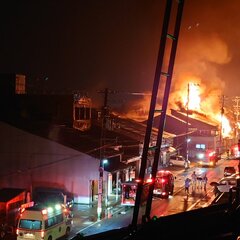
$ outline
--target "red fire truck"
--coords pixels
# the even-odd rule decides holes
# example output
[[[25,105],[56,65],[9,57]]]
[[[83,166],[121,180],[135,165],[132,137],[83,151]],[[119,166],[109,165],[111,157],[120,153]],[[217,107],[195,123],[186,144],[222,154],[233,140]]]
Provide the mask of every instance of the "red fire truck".
[[[220,158],[221,157],[217,155],[216,151],[215,151],[211,149],[205,151],[203,151],[196,154],[197,162],[197,164],[201,167],[207,166],[210,167],[215,167],[217,163]]]
[[[134,206],[135,204],[136,195],[137,191],[137,187],[139,180],[135,180],[131,181],[123,182],[121,185],[122,189],[121,198],[121,205],[124,206]],[[152,182],[152,179],[147,179],[143,184],[143,190],[142,194],[141,203],[143,204],[146,202],[149,190],[149,187]]]
[[[161,170],[157,172],[154,188],[153,192],[154,196],[160,197],[163,198],[167,198],[171,195],[173,195],[174,187],[174,182],[175,178],[171,172],[167,170]]]
[[[157,172],[156,177],[155,183],[153,183],[153,179],[149,178],[144,181],[143,186],[143,190],[141,200],[141,204],[143,204],[146,202],[149,191],[149,188],[150,184],[154,184],[154,186],[153,195],[159,197],[164,198],[168,198],[169,196],[173,194],[174,188],[174,181],[175,177],[173,175],[170,171],[162,170],[161,170]],[[123,206],[134,206],[135,204],[136,193],[137,191],[138,180],[133,180],[135,181],[131,181],[122,183],[122,187],[121,204]]]

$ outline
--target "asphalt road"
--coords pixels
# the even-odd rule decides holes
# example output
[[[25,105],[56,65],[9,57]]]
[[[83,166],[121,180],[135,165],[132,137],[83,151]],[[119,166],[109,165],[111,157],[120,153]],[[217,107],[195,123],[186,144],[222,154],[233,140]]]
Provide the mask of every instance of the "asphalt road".
[[[168,199],[153,198],[151,216],[159,216],[157,217],[178,213],[184,211],[189,211],[198,208],[207,207],[214,198],[213,188],[209,185],[211,181],[217,181],[223,177],[223,170],[225,166],[233,166],[237,167],[239,161],[235,160],[220,160],[215,168],[200,168],[193,165],[190,169],[186,170],[176,167],[170,167],[169,170],[171,170],[176,177],[175,184],[174,195]],[[96,207],[85,206],[81,205],[75,206],[73,224],[73,229],[69,238],[73,238],[77,234],[81,234],[85,236],[91,235],[119,228],[126,227],[131,224],[133,211],[133,207],[123,207],[119,204],[112,206],[105,210],[105,215],[103,219],[97,220]],[[190,195],[186,196],[184,189],[184,179],[188,176],[189,178],[194,170],[198,174],[202,174],[207,173],[208,181],[206,192],[203,188],[198,188],[194,189],[190,186]],[[142,215],[146,212],[143,206],[139,212],[139,223],[141,223]],[[117,202],[114,195],[112,203]]]

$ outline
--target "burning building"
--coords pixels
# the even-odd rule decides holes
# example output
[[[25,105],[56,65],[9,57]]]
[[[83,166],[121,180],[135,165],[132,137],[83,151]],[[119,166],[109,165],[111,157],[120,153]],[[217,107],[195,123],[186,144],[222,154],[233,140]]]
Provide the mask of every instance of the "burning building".
[[[168,132],[176,134],[174,141],[174,145],[181,155],[185,156],[191,160],[197,160],[202,158],[204,156],[201,154],[205,154],[208,152],[214,152],[212,151],[220,152],[220,148],[219,128],[217,123],[212,122],[207,118],[203,116],[194,114],[188,114],[172,109],[170,115],[167,115],[166,120],[165,128]]]

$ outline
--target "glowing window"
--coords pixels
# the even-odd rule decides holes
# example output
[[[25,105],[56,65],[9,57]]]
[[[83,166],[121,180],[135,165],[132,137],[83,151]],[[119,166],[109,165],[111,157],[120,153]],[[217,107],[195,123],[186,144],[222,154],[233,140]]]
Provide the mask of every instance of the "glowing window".
[[[196,148],[199,149],[205,149],[206,147],[206,145],[204,144],[196,144]]]

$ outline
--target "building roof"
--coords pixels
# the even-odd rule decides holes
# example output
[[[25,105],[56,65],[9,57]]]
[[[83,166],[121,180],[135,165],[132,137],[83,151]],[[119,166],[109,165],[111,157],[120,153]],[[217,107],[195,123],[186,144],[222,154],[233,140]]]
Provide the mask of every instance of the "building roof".
[[[202,114],[198,114],[194,112],[191,113],[191,111],[188,115],[184,112],[182,112],[177,110],[171,109],[171,115],[175,117],[179,118],[185,121],[188,116],[188,122],[192,125],[197,124],[195,123],[202,124],[200,125],[204,128],[210,128],[217,129],[219,124],[211,118],[206,115]]]
[[[102,119],[97,118],[96,110],[92,109],[91,129],[84,131],[80,131],[73,128],[73,95],[16,95],[7,100],[0,103],[4,106],[4,112],[2,120],[11,125],[35,135],[45,138],[91,156],[98,159],[107,158],[112,159],[112,163],[109,166],[109,170],[115,170],[118,168],[126,168],[127,160],[139,156],[139,143],[143,143],[146,129],[146,124],[129,119],[117,118],[118,123],[118,127],[103,130],[102,125]],[[172,138],[174,135],[164,132],[163,137],[166,138]],[[156,138],[157,134],[157,130],[156,128],[152,130],[152,136]],[[7,108],[4,102],[8,102]],[[121,162],[119,162],[121,153]],[[117,150],[117,146],[121,146]],[[115,160],[117,157],[118,161]]]
[[[142,142],[144,140],[147,124],[146,126],[146,121],[142,122],[138,122],[131,119],[125,118],[119,118],[120,126],[122,126],[118,129],[116,129],[117,132],[121,132],[120,131],[124,134],[129,136],[133,139],[135,139]],[[163,138],[167,139],[170,138],[172,138],[176,135],[164,131],[163,134]],[[157,137],[158,131],[157,127],[153,127],[152,130],[152,135],[155,139]]]
[[[91,121],[91,128],[87,131],[80,131],[74,128],[73,127],[73,96],[70,95],[62,96],[37,95],[31,96],[22,95],[24,96],[16,96],[5,102],[11,102],[10,107],[6,108],[6,112],[2,115],[0,120],[34,135],[42,137],[91,156],[98,159],[105,157],[113,158],[118,155],[118,163],[120,154],[122,154],[122,161],[117,165],[116,161],[110,165],[114,171],[117,168],[126,168],[126,164],[123,163],[127,158],[139,155],[139,142],[141,138],[136,138],[136,133],[126,134],[120,126],[120,132],[115,129],[110,130],[102,128],[102,119],[93,118]],[[115,146],[122,146],[118,150]],[[106,146],[104,149],[102,145]]]

